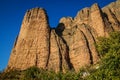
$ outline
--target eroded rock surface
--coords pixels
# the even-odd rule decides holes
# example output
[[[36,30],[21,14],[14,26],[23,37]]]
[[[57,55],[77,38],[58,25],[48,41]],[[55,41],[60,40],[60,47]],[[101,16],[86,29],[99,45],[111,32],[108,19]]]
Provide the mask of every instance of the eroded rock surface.
[[[47,15],[45,10],[41,8],[34,8],[26,12],[26,13],[23,20],[20,32],[16,40],[13,48],[11,54],[7,69],[19,69],[23,70],[32,66],[36,66],[40,68],[57,71],[55,72],[61,71],[65,72],[67,70],[73,70],[77,71],[82,67],[84,67],[89,66],[98,62],[100,58],[95,46],[96,40],[97,42],[97,37],[103,36],[108,37],[108,33],[112,31],[120,31],[120,0],[115,1],[117,2],[113,2],[107,6],[101,9],[97,3],[94,4],[90,7],[80,10],[74,18],[70,17],[65,17],[61,18],[59,23],[56,29],[50,29],[50,28]]]
[[[21,69],[25,69],[31,66],[36,66],[44,68],[46,67],[47,63],[48,56],[50,52],[49,47],[50,47],[49,43],[50,45],[50,32],[47,16],[45,10],[40,8],[35,8],[33,9],[32,9],[26,12],[21,28],[18,38],[15,43],[14,47],[12,51],[8,65],[8,66],[10,69],[14,68]]]

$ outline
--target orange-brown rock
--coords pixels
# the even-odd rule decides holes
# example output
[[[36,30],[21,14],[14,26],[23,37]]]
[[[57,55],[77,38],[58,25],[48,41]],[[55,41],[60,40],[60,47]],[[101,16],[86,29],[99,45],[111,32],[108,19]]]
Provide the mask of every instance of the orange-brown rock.
[[[49,42],[50,44],[49,38],[50,32],[47,16],[45,10],[41,8],[36,8],[32,9],[26,12],[21,28],[18,38],[15,43],[14,47],[12,51],[8,65],[8,68],[13,69],[13,68],[22,69],[22,70],[27,68],[31,66],[36,66],[44,68],[46,67],[48,57],[49,53],[50,49],[49,51],[49,45],[50,47]]]
[[[107,20],[109,22],[109,26],[111,26],[111,27],[114,31],[118,30],[116,31],[120,31],[120,15],[119,17],[120,13],[120,0],[115,1],[117,2],[113,2],[107,6],[102,9],[104,13],[105,16],[104,16]]]
[[[51,33],[50,44],[51,42],[50,47],[50,53],[48,65],[48,69],[56,71],[64,71],[65,73],[66,70],[70,70],[71,69],[71,65],[69,57],[69,51],[68,47],[63,39],[63,38],[56,34],[55,30],[52,30]]]
[[[66,17],[60,19],[60,24],[63,24],[65,28],[63,32],[62,33],[63,38],[66,40],[67,44],[69,47],[69,51],[70,59],[74,67],[76,71],[77,70],[81,67],[85,66],[86,64],[88,65],[97,63],[99,60],[99,55],[96,49],[94,44],[96,43],[97,39],[97,37],[102,36],[108,36],[108,34],[109,32],[118,30],[120,29],[119,25],[120,26],[119,21],[114,13],[113,14],[111,9],[111,12],[108,8],[109,6],[106,7],[102,9],[101,10],[98,4],[94,4],[89,8],[85,8],[78,12],[75,18],[74,19],[69,17],[64,18]],[[118,5],[119,3],[119,1],[116,1],[114,6],[117,6],[117,9],[119,9]],[[82,33],[82,37],[81,35],[80,33]],[[117,10],[116,13],[118,14]],[[113,7],[109,8],[112,9],[112,8]],[[82,38],[82,39],[79,38],[83,37]],[[76,53],[77,55],[77,56],[75,55]],[[76,47],[77,46],[79,47]],[[81,46],[83,47],[80,47]],[[84,51],[81,51],[82,50]],[[87,60],[84,60],[85,59]]]
[[[83,23],[88,24],[90,15],[90,8],[85,8],[79,11],[74,19],[74,22],[77,24],[82,24]]]
[[[94,4],[93,6],[92,4],[90,11],[91,11],[90,14],[90,23],[89,21],[90,25],[90,27],[91,25],[96,32],[98,36],[105,36],[105,24],[103,19],[102,12],[98,5],[99,4]]]
[[[97,3],[94,4],[90,7],[85,8],[78,12],[76,16],[74,18],[70,17],[65,17],[61,18],[59,23],[56,29],[50,29],[50,28],[47,15],[45,10],[41,8],[34,8],[26,12],[26,13],[23,20],[20,32],[16,40],[13,48],[11,54],[7,69],[18,69],[23,70],[32,66],[36,66],[40,68],[57,71],[55,72],[61,71],[65,72],[66,70],[70,70],[72,69],[76,71],[77,71],[82,67],[90,66],[91,65],[96,63],[100,60],[99,55],[94,44],[96,43],[97,39],[97,37],[101,36],[105,36],[105,37],[109,36],[108,33],[112,31],[120,31],[120,0],[115,1],[117,2],[113,2],[107,6],[101,9]]]

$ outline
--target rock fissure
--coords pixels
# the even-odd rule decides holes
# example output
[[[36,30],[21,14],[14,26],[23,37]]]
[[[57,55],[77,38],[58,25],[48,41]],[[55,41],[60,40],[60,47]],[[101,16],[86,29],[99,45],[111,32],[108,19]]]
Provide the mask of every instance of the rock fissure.
[[[93,64],[93,59],[92,52],[91,52],[88,40],[83,32],[80,30],[82,33],[85,39],[87,47],[88,47],[88,49],[90,57],[90,64]]]
[[[62,67],[62,62],[63,64],[62,57],[63,59],[61,49],[59,43],[60,43],[58,38],[56,34],[54,32],[56,42],[59,50],[59,61],[60,65],[59,66],[61,72],[63,68]]]
[[[109,37],[108,33],[114,31],[120,31],[120,5],[119,7],[120,0],[116,0],[118,1],[112,3],[105,7],[101,9],[100,8],[98,4],[94,4],[90,7],[89,8],[85,8],[78,12],[76,16],[74,18],[70,17],[64,17],[60,19],[58,26],[54,29],[50,29],[47,13],[46,13],[45,9],[41,8],[34,8],[27,11],[24,17],[19,34],[15,41],[10,57],[6,71],[7,70],[14,69],[18,69],[23,70],[28,68],[32,66],[36,66],[39,68],[41,68],[49,70],[53,70],[57,72],[60,71],[66,72],[66,70],[73,70],[77,71],[82,67],[91,66],[89,65],[95,64],[99,61],[100,57],[98,53],[94,44],[97,42],[97,38],[100,37]]]
[[[50,28],[49,39],[49,44],[48,42],[49,46],[49,51],[47,61],[46,66],[46,70],[48,67],[49,62],[51,51],[50,50],[51,42],[50,44],[51,34],[51,30]]]
[[[62,40],[66,46],[66,52],[64,56],[65,56],[65,59],[69,67],[69,70],[74,70],[74,68],[70,60],[69,51],[69,46],[68,46],[66,41],[65,41],[63,37],[61,37]]]

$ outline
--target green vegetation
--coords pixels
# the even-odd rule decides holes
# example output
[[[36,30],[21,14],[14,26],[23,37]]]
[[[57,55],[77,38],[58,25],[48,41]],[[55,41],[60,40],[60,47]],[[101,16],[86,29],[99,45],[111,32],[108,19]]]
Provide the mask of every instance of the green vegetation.
[[[2,73],[0,76],[0,80],[79,80],[80,79],[79,75],[80,77],[80,74],[70,71],[66,72],[67,73],[60,72],[56,73],[53,71],[48,71],[43,69],[39,69],[39,68],[32,66],[34,67],[31,67],[26,70],[22,71],[16,70]]]
[[[21,71],[15,70],[14,71],[12,70],[8,72],[4,72],[0,74],[0,80],[19,80],[20,74]]]
[[[23,71],[16,70],[7,72],[0,73],[0,80],[120,80],[120,32],[112,32],[108,38],[106,38],[102,37],[98,38],[98,41],[96,45],[98,51],[101,58],[100,62],[96,64],[91,66],[92,67],[80,69],[80,71],[76,73],[77,72],[71,71],[69,71],[65,73],[60,72],[56,73],[53,71],[49,71],[42,69],[40,69],[36,67],[32,67],[27,69]]]
[[[101,63],[99,65],[99,69],[95,70],[92,74],[91,72],[91,75],[87,77],[87,79],[92,80],[120,80],[120,32],[112,32],[111,34],[110,32],[110,37],[108,38],[102,38],[104,37],[99,38],[99,40],[97,44],[97,48],[99,53],[101,56]]]

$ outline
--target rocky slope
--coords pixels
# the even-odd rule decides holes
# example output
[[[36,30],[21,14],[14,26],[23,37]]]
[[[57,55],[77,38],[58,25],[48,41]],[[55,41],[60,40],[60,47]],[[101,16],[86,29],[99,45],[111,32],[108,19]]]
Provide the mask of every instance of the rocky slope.
[[[7,70],[14,69],[18,69],[23,70],[32,66],[36,66],[40,68],[57,71],[64,71],[73,69],[73,70],[77,71],[82,67],[89,66],[98,62],[100,58],[94,44],[96,43],[97,39],[97,37],[103,36],[108,37],[108,33],[112,31],[119,31],[120,29],[120,0],[116,0],[118,1],[112,3],[105,7],[101,9],[97,3],[92,5],[90,8],[85,8],[81,10],[77,13],[76,17],[73,18],[69,17],[65,17],[61,18],[59,23],[56,29],[50,29],[50,28],[47,15],[45,10],[41,8],[34,8],[26,12],[26,13],[23,20],[20,32],[16,40],[13,48],[11,53],[10,60],[9,59]]]

